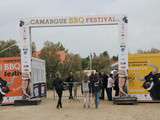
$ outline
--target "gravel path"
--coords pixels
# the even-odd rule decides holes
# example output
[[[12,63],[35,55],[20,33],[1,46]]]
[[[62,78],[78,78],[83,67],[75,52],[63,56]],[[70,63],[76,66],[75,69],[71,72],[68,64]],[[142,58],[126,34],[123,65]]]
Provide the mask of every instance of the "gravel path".
[[[55,106],[56,106],[56,102],[53,98],[53,93],[49,90],[47,99],[42,100],[44,101],[40,105],[34,106],[21,106],[17,107],[13,106],[0,106],[0,120],[160,120],[160,103],[146,103],[135,105],[114,105],[110,102],[106,101],[101,101],[100,107],[97,110],[93,107],[89,109],[83,109],[82,104],[83,103],[82,99],[73,101],[65,100],[63,102],[63,109],[57,110]]]

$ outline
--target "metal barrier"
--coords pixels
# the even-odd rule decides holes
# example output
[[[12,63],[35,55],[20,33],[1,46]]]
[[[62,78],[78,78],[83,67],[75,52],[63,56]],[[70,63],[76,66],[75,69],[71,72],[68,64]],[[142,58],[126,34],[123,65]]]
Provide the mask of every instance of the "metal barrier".
[[[65,90],[63,92],[62,98],[65,99],[69,99],[69,88],[68,90],[69,84],[73,84],[73,90],[72,88],[73,98],[74,100],[78,99],[82,99],[83,97],[81,90],[81,82],[64,82],[64,86]],[[55,100],[56,99],[58,98],[58,95],[57,95],[55,90],[53,90],[53,94]]]

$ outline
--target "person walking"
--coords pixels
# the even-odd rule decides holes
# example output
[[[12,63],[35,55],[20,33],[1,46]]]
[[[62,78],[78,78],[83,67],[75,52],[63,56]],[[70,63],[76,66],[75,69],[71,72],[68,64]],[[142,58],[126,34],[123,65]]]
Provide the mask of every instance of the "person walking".
[[[55,89],[58,96],[58,102],[56,107],[58,108],[56,109],[62,108],[62,100],[63,88],[64,90],[63,84],[64,84],[61,78],[61,77],[60,73],[56,73],[55,80],[53,82],[53,86]]]
[[[86,75],[85,74],[84,79],[82,82],[82,87],[81,85],[83,97],[84,98],[84,102],[83,107],[85,108],[89,107],[87,108],[90,108],[90,100],[89,89],[89,85],[88,76]]]
[[[107,92],[108,100],[111,101],[112,101],[112,88],[114,84],[113,75],[114,74],[110,74],[108,80],[107,88]]]

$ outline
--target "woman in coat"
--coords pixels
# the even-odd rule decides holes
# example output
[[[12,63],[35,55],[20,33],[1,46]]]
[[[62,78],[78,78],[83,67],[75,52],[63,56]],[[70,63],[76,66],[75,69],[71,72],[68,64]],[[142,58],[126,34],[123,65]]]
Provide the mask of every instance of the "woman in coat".
[[[64,84],[61,78],[61,77],[60,73],[56,73],[56,76],[54,81],[53,82],[53,86],[55,89],[58,96],[58,102],[56,107],[58,108],[56,109],[62,108],[62,96],[64,87],[63,86]]]

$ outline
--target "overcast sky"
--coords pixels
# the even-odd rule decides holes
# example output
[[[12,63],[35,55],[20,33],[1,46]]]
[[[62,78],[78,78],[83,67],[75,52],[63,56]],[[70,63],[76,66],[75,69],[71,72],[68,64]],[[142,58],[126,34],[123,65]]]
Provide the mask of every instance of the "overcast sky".
[[[0,40],[16,39],[19,43],[19,33],[18,22],[19,18],[28,17],[66,16],[75,16],[98,15],[108,15],[127,14],[129,22],[128,25],[128,43],[130,52],[134,52],[139,49],[144,49],[142,50],[148,49],[153,47],[160,49],[160,1],[158,0],[0,0]],[[87,56],[91,52],[96,52],[97,54],[107,49],[110,55],[118,55],[118,44],[119,46],[118,37],[118,30],[116,26],[93,26],[91,27],[80,27],[54,28],[32,29],[32,40],[36,42],[37,49],[40,49],[43,45],[44,41],[48,40],[55,42],[59,41],[63,43],[66,48],[71,52],[78,53],[82,56]]]

